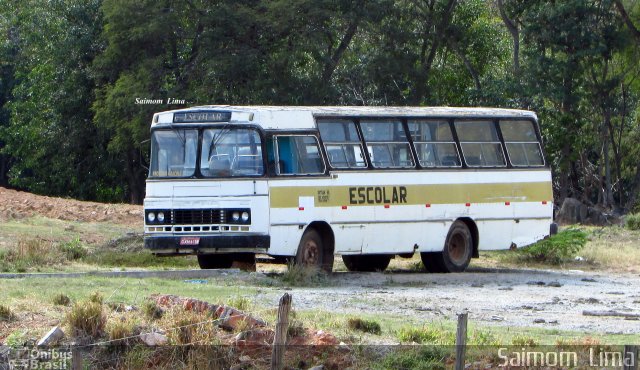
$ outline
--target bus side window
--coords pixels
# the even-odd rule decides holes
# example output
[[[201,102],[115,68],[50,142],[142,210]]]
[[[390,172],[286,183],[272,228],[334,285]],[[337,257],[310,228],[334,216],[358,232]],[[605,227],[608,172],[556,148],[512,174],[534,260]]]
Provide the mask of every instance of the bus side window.
[[[421,166],[428,168],[431,167],[460,167],[461,164],[456,146],[448,121],[444,120],[409,120],[408,124],[409,130],[413,139],[413,143]]]
[[[332,119],[326,120],[319,120],[317,124],[321,136],[328,156],[329,163],[333,168],[342,169],[366,167],[365,158],[363,152],[363,148],[354,122],[350,120]]]
[[[360,125],[373,167],[378,168],[410,168],[414,167],[414,161],[410,149],[410,145],[400,120],[382,120],[361,120]]]
[[[544,164],[541,147],[537,137],[533,122],[526,120],[501,120],[499,124],[505,143],[512,166],[543,166]]]
[[[277,162],[279,166],[278,175],[297,175],[320,174],[324,173],[324,165],[320,154],[318,142],[314,136],[290,135],[281,135],[276,136],[277,150]]]
[[[478,121],[456,120],[454,123],[462,151],[463,156],[468,166],[475,167],[505,167],[506,163],[504,154],[493,121]]]

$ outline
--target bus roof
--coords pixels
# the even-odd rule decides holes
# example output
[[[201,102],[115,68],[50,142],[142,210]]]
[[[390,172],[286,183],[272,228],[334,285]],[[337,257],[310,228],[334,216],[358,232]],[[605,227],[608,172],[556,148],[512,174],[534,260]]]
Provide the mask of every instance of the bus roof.
[[[440,117],[463,118],[485,118],[493,117],[537,119],[536,114],[531,111],[512,109],[476,107],[409,107],[363,106],[240,106],[218,105],[207,105],[156,113],[154,118],[152,126],[163,126],[169,124],[174,124],[174,114],[188,112],[231,112],[230,122],[236,122],[255,123],[266,129],[304,129],[315,128],[315,117]]]

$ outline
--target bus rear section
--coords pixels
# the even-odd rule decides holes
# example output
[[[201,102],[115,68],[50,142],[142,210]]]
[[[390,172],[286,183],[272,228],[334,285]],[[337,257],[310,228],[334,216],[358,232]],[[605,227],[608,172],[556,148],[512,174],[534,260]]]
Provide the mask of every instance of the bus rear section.
[[[151,136],[151,161],[145,201],[145,247],[158,256],[171,256],[189,254],[197,254],[200,268],[228,268],[236,261],[254,263],[256,253],[267,253],[270,244],[268,215],[269,211],[267,182],[264,177],[265,169],[262,152],[263,136],[259,128],[247,124],[229,123],[232,114],[194,112],[192,115],[167,113],[155,115]]]

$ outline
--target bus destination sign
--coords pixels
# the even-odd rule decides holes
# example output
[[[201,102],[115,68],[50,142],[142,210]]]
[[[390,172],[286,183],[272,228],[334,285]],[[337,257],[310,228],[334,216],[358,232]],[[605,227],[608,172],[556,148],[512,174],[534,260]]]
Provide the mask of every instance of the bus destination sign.
[[[175,113],[173,119],[173,123],[193,123],[216,122],[228,122],[231,118],[231,112],[225,111],[198,111],[194,112]]]

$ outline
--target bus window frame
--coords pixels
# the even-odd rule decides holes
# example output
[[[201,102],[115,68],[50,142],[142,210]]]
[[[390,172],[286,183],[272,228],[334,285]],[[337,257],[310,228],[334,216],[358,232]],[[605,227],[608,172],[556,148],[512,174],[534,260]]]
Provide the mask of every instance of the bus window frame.
[[[326,159],[327,170],[350,171],[360,171],[368,169],[370,167],[370,163],[368,159],[368,153],[364,146],[364,140],[357,120],[351,117],[339,117],[335,118],[325,117],[314,117],[319,143],[320,143]],[[334,121],[334,123],[340,121],[348,121],[353,124],[356,131],[356,135],[358,136],[358,140],[357,144],[360,149],[364,165],[365,166],[341,167],[334,166],[330,160],[328,151],[326,146],[334,144],[347,145],[355,145],[356,142],[334,142],[330,141],[328,145],[323,138],[318,125],[320,121]]]
[[[452,127],[456,132],[455,137],[461,153],[461,158],[464,162],[466,168],[477,169],[497,169],[512,168],[509,158],[507,154],[503,138],[498,124],[498,120],[494,117],[472,118],[468,117],[456,118],[452,118],[451,123]],[[481,165],[470,165],[467,160],[464,150],[462,146],[463,142],[465,144],[481,144],[485,143],[490,144],[498,144],[502,153],[503,165],[494,165],[490,166],[479,164]],[[497,141],[461,141],[457,131],[456,122],[485,122],[490,124],[494,129],[497,137]]]
[[[268,177],[268,163],[266,149],[266,145],[267,135],[265,129],[259,125],[251,123],[239,122],[235,122],[231,123],[227,122],[204,122],[206,123],[188,124],[175,123],[170,126],[152,127],[150,131],[152,133],[156,131],[168,131],[193,129],[197,131],[198,140],[196,150],[196,167],[193,175],[186,177],[166,176],[168,177],[153,177],[148,174],[146,179],[153,180],[165,180],[188,179],[220,180],[235,179],[251,179],[264,178]],[[203,131],[207,129],[217,128],[221,128],[226,126],[230,126],[234,128],[247,129],[252,129],[257,131],[261,141],[261,145],[263,166],[263,173],[259,175],[231,176],[226,176],[214,177],[204,176],[201,171],[201,162]]]
[[[413,150],[415,151],[414,156],[418,159],[416,163],[419,169],[435,170],[442,169],[459,169],[464,168],[465,164],[457,138],[452,126],[452,119],[440,118],[425,118],[407,117],[405,120],[406,129]],[[453,144],[456,152],[457,158],[459,161],[459,165],[449,166],[424,166],[419,159],[416,143],[420,144],[427,143],[434,143]],[[413,137],[409,128],[409,124],[412,123],[418,124],[421,122],[436,122],[447,123],[452,137],[452,141],[429,141],[431,142],[417,141],[413,140]]]
[[[500,137],[504,147],[505,153],[508,157],[509,162],[509,166],[513,168],[548,168],[548,164],[546,158],[544,154],[544,149],[542,140],[540,130],[539,124],[535,121],[530,119],[508,118],[501,118],[496,120],[496,125],[499,132]],[[542,165],[516,165],[512,163],[507,145],[507,143],[530,143],[528,144],[537,143],[540,151],[542,161]],[[506,141],[502,133],[502,129],[500,125],[500,121],[521,121],[530,122],[533,126],[534,133],[537,141],[522,142],[518,141]]]
[[[303,178],[324,177],[328,176],[329,167],[327,164],[327,159],[325,149],[320,137],[318,129],[314,131],[309,131],[269,130],[267,133],[267,139],[273,143],[274,159],[275,162],[273,166],[269,163],[267,149],[263,152],[267,159],[268,171],[264,171],[272,178],[281,178],[299,177]],[[317,173],[295,174],[297,173],[284,174],[280,173],[280,166],[276,165],[279,161],[279,150],[277,140],[279,136],[290,137],[294,136],[305,137],[312,137],[315,139],[318,146],[318,153],[323,165],[323,171]]]
[[[393,171],[400,170],[416,170],[418,162],[416,158],[416,154],[411,141],[407,129],[406,117],[399,117],[395,116],[393,117],[381,116],[379,117],[360,117],[357,123],[357,127],[361,136],[362,144],[370,165],[372,169],[377,170]],[[408,147],[408,151],[412,164],[404,166],[403,165],[395,166],[375,166],[371,158],[371,154],[369,151],[369,144],[373,145],[378,144],[384,145],[388,147],[389,144],[406,144]],[[362,130],[363,121],[372,121],[373,125],[380,123],[393,123],[391,124],[399,123],[404,134],[405,140],[404,142],[394,141],[367,141]]]

